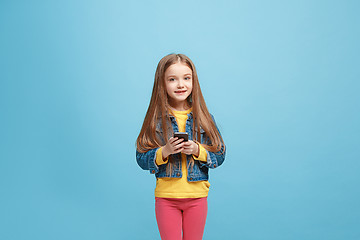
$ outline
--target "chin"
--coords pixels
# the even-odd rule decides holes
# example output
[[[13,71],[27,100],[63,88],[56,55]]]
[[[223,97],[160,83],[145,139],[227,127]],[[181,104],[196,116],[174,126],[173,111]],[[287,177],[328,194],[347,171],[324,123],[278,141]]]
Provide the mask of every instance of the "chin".
[[[188,96],[186,97],[177,98],[178,101],[186,101],[186,100]]]

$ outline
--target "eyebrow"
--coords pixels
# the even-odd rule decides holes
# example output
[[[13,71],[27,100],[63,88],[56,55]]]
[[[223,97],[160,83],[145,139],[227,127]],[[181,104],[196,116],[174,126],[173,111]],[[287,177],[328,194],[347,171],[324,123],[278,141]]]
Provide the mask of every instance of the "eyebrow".
[[[184,75],[184,76],[188,75],[192,76],[192,74],[191,73],[187,73],[185,74]],[[175,76],[175,77],[177,76],[173,74],[168,76],[169,77]]]

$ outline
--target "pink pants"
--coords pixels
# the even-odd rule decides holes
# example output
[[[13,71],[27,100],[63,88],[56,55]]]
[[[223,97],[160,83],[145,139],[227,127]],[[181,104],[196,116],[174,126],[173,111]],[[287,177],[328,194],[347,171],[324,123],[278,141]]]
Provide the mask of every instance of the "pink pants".
[[[207,211],[207,197],[199,198],[187,198],[183,199],[171,198],[159,198],[155,197],[155,209],[156,217],[160,234],[162,240],[201,240],[202,238],[206,221]]]

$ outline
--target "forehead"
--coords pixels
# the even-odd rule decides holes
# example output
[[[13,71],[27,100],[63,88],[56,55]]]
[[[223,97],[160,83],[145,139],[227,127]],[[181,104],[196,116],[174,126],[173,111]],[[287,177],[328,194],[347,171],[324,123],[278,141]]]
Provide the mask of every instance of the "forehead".
[[[169,75],[173,74],[178,75],[188,74],[192,74],[192,71],[186,64],[179,62],[176,63],[171,65],[166,69],[165,74],[165,75]]]

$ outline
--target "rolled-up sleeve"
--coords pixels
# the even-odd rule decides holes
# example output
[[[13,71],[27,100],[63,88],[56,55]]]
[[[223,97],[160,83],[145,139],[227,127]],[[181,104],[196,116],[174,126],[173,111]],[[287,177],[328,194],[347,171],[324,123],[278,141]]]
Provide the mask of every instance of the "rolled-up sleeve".
[[[220,166],[224,161],[225,157],[225,153],[226,149],[225,150],[223,145],[221,149],[221,150],[217,152],[211,152],[207,150],[206,151],[207,155],[206,162],[200,162],[200,166],[205,166],[212,169]]]
[[[158,166],[161,165],[168,163],[168,157],[164,159],[163,160],[162,151],[163,147],[160,147],[156,152],[156,159],[155,161]]]
[[[198,160],[203,162],[207,162],[207,153],[205,148],[199,143],[197,143],[199,147],[199,155],[197,158],[194,154],[193,156],[195,160]]]
[[[156,158],[157,154],[156,153],[158,149],[159,148],[155,148],[143,153],[142,153],[136,150],[136,159],[139,166],[144,170],[149,170],[151,174],[154,174],[158,172],[159,171],[159,167],[156,164]]]

